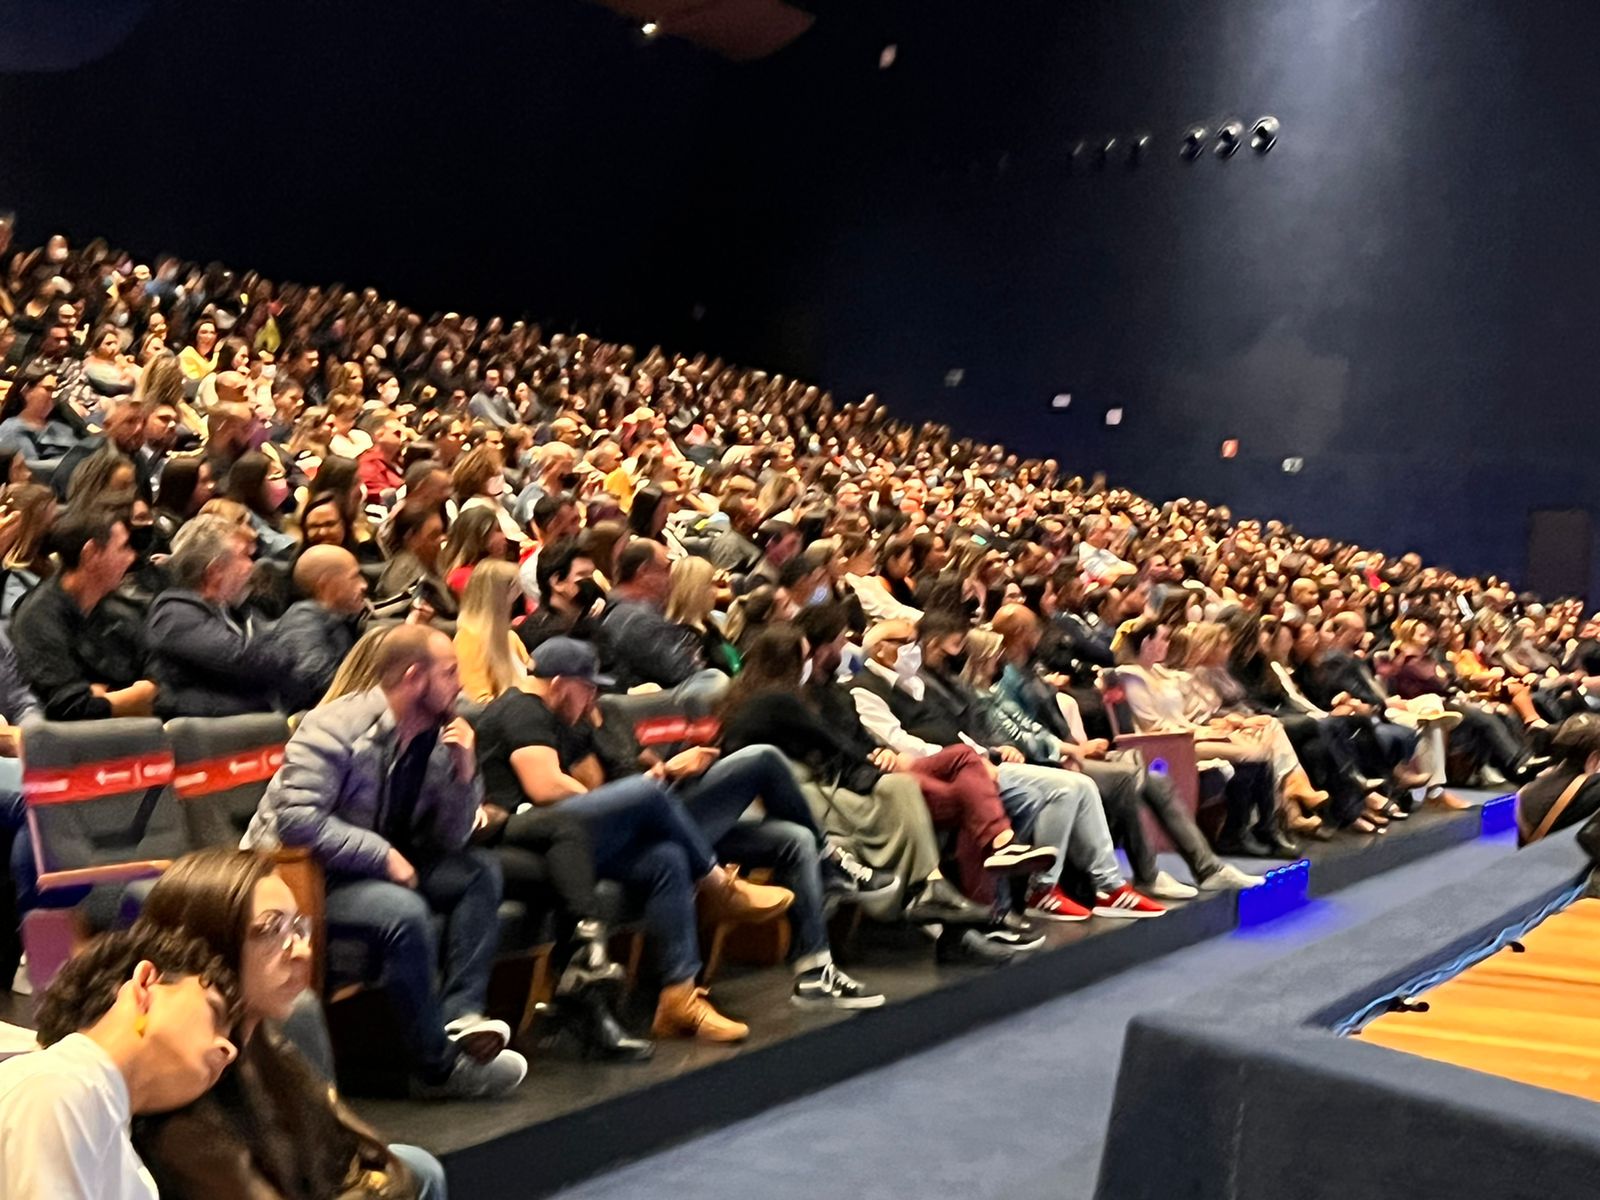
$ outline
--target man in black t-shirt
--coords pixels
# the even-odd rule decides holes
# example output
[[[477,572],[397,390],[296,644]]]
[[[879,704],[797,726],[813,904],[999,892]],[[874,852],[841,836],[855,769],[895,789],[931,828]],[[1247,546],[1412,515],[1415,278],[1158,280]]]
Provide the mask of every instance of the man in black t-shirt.
[[[686,751],[638,776],[607,783],[596,751],[590,715],[597,687],[607,682],[597,675],[594,648],[571,639],[554,638],[540,646],[528,681],[491,704],[479,723],[479,748],[488,795],[532,800],[536,804],[560,803],[587,823],[600,876],[625,879],[636,867],[641,833],[663,835],[687,851],[689,864],[715,864],[717,851],[743,862],[771,865],[796,891],[784,893],[794,905],[795,1000],[804,1006],[848,1008],[876,1007],[884,1002],[835,968],[827,944],[818,853],[820,835],[783,759],[769,748],[752,748],[715,765],[717,750],[701,748]],[[661,935],[669,986],[699,972],[698,947],[692,936],[671,925]],[[772,818],[790,812],[789,800],[804,812],[804,823],[786,820],[740,822],[738,818],[758,795]],[[657,1014],[657,1033],[673,1032],[679,1023],[673,1013]],[[508,842],[518,837],[515,816],[506,828]]]

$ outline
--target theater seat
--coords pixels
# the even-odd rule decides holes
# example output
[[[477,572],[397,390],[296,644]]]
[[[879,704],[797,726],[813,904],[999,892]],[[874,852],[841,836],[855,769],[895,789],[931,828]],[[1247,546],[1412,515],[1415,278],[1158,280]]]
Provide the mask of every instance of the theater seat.
[[[22,783],[41,896],[73,894],[75,899],[87,888],[120,889],[130,881],[154,876],[191,847],[181,807],[169,787],[175,764],[162,724],[154,719],[123,718],[78,722],[39,722],[24,726],[21,743]],[[73,913],[68,909],[40,907],[23,918],[23,938],[35,987],[46,987],[72,949],[75,933]]]
[[[1116,670],[1108,667],[1100,675],[1100,689],[1116,748],[1137,752],[1147,770],[1163,774],[1171,781],[1176,797],[1193,818],[1198,819],[1205,784],[1215,784],[1214,772],[1200,772],[1192,732],[1136,732],[1134,719]],[[1140,804],[1140,817],[1145,837],[1154,851],[1161,852],[1175,849],[1165,830],[1147,805]]]

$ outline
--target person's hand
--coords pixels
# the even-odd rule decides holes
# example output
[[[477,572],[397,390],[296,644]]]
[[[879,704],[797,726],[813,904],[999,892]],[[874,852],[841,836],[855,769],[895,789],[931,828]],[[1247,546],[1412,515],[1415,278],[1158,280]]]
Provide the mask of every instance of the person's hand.
[[[1071,681],[1067,675],[1060,673],[1050,673],[1042,676],[1042,679],[1056,689],[1061,690],[1070,687]]]
[[[475,734],[470,724],[463,718],[458,716],[445,725],[440,735],[440,742],[450,748],[454,757],[456,774],[462,782],[470,782],[476,774]]]
[[[869,752],[869,761],[881,771],[893,773],[900,769],[898,762],[898,756],[891,750],[886,747],[878,747]]]
[[[999,748],[998,752],[1001,762],[1011,764],[1020,764],[1025,762],[1025,756],[1014,746],[1007,745]]]
[[[0,726],[0,757],[9,758],[14,758],[18,756],[21,738],[21,731],[16,726]]]
[[[1100,759],[1105,757],[1111,747],[1108,739],[1092,739],[1080,745],[1079,750],[1082,757],[1090,759]]]
[[[721,754],[717,747],[693,747],[679,753],[662,764],[667,778],[673,781],[695,777],[705,772]]]
[[[388,852],[385,869],[388,880],[406,888],[415,889],[417,885],[417,873],[412,865],[397,849],[391,848]]]
[[[419,600],[411,608],[406,618],[406,623],[414,625],[429,625],[436,618],[436,611],[428,602]]]

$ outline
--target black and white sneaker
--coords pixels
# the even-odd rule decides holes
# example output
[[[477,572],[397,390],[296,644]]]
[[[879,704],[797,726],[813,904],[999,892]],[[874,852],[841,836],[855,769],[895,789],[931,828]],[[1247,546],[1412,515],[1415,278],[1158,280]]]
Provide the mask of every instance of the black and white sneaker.
[[[1054,862],[1058,854],[1058,848],[1049,846],[1033,846],[1017,841],[1013,841],[991,853],[983,862],[984,870],[1008,874],[1030,874],[1048,867]]]
[[[894,888],[900,881],[894,873],[874,869],[841,846],[833,845],[819,860],[825,892],[843,901],[850,902],[871,897]]]
[[[507,1049],[511,1038],[511,1030],[506,1022],[474,1014],[458,1018],[446,1025],[445,1032],[450,1041],[458,1047],[464,1055],[480,1064],[490,1062]]]
[[[796,979],[790,1003],[803,1008],[825,1008],[860,1010],[880,1007],[886,1003],[886,996],[872,992],[830,963],[802,973]]]

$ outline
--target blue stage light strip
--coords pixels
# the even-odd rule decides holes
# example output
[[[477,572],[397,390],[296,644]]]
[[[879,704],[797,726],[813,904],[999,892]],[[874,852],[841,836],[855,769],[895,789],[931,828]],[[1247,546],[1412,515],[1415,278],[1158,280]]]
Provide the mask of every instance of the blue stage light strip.
[[[1347,1036],[1360,1030],[1367,1023],[1391,1009],[1396,1001],[1410,1001],[1520,939],[1550,916],[1566,908],[1584,893],[1588,886],[1587,875],[1585,879],[1559,895],[1533,914],[1508,927],[1486,943],[1459,954],[1455,958],[1421,972],[1402,986],[1376,998],[1358,1011],[1334,1025],[1332,1032],[1339,1036]]]
[[[1266,872],[1264,884],[1238,892],[1237,924],[1240,928],[1258,926],[1304,906],[1309,900],[1310,860],[1303,859]]]
[[[1516,798],[1514,793],[1488,800],[1481,808],[1480,836],[1499,834],[1516,827]]]

